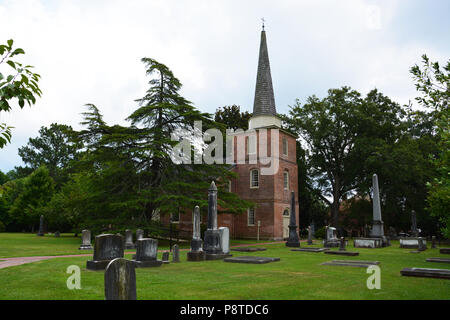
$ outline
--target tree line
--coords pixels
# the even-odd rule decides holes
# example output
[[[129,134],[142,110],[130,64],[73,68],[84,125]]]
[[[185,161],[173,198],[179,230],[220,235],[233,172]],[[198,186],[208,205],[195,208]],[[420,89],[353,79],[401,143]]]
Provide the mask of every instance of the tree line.
[[[100,107],[90,104],[86,105],[87,110],[82,114],[82,130],[76,131],[67,125],[55,123],[40,129],[39,135],[17,150],[25,165],[0,175],[0,227],[11,231],[32,230],[36,228],[41,214],[45,215],[49,228],[61,230],[80,230],[85,227],[99,231],[124,226],[143,226],[155,223],[156,216],[183,212],[199,204],[204,213],[207,208],[207,190],[211,180],[218,182],[220,207],[223,212],[240,214],[253,204],[228,191],[228,181],[236,177],[229,165],[175,165],[169,156],[177,142],[170,139],[177,130],[193,130],[195,121],[201,121],[205,128],[241,128],[245,130],[251,113],[241,111],[239,106],[234,105],[218,108],[214,115],[201,112],[194,105],[179,94],[182,85],[167,66],[153,59],[144,57],[143,61],[149,79],[149,86],[143,97],[135,101],[136,108],[127,118],[128,126],[110,125],[104,122]],[[388,228],[407,232],[410,228],[410,214],[413,209],[417,214],[418,225],[425,233],[449,236],[449,133],[450,61],[442,67],[424,55],[420,66],[414,65],[410,71],[418,92],[417,102],[421,108],[413,108],[412,104],[402,106],[374,88],[365,96],[348,86],[329,90],[326,97],[309,96],[304,103],[297,99],[286,115],[280,114],[284,129],[298,135],[297,150],[300,214],[300,225],[303,229],[313,221],[317,227],[327,224],[338,226],[342,232],[362,231],[372,221],[371,198],[371,177],[374,172],[379,178],[383,220]],[[8,101],[13,95],[5,96],[0,83],[0,101]],[[35,81],[35,95],[41,95]],[[12,44],[2,51],[12,51]]]

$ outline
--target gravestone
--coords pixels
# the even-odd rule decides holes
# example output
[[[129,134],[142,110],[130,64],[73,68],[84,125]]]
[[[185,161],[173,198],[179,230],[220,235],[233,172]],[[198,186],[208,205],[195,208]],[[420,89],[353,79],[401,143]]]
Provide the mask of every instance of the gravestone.
[[[136,254],[134,260],[136,267],[154,267],[161,266],[162,262],[161,260],[157,260],[158,244],[158,240],[149,238],[142,238],[136,241]]]
[[[450,248],[441,248],[440,251],[441,254],[450,254]]]
[[[416,213],[413,209],[411,212],[411,232],[413,237],[418,237],[419,235],[419,233],[417,227],[417,222]]]
[[[367,268],[372,265],[379,265],[379,262],[377,261],[367,261],[349,260],[334,260],[330,262],[325,262],[320,265],[340,266],[345,266],[358,267]]]
[[[56,231],[54,235],[54,237],[55,237],[59,238],[60,236],[60,232],[58,231]]]
[[[419,249],[419,239],[421,239],[422,244],[422,248],[425,248],[426,250],[427,241],[420,237],[413,237],[409,238],[399,238],[400,248],[413,249]]]
[[[226,258],[225,257],[224,262],[241,263],[259,264],[263,264],[271,262],[280,261],[280,258],[261,257],[247,256],[241,256],[239,257],[232,257]]]
[[[237,248],[231,249],[232,251],[245,252],[252,252],[265,251],[268,249],[264,248],[256,248],[253,247],[249,248]]]
[[[310,252],[317,253],[327,251],[331,249],[327,248],[298,248],[296,249],[291,249],[291,251]]]
[[[328,226],[326,226],[326,237],[324,241],[323,240],[324,247],[328,248],[333,247],[339,247],[340,243],[339,239],[337,237],[336,232],[336,228]]]
[[[345,242],[344,237],[341,237],[340,240],[340,245],[339,250],[342,251],[346,251],[345,244]]]
[[[289,229],[289,237],[287,243],[286,241],[286,246],[291,247],[300,247],[300,243],[298,233],[297,235],[296,214],[296,209],[295,192],[293,191],[292,190],[291,195],[290,222],[288,227]]]
[[[227,227],[220,227],[219,229],[220,235],[221,247],[224,254],[228,254],[230,250],[230,248],[229,241],[230,243],[229,236],[229,228]]]
[[[131,230],[127,229],[126,231],[125,229],[125,249],[133,249],[135,248],[135,244],[133,242],[133,235]]]
[[[180,262],[180,257],[179,248],[178,244],[174,244],[176,245],[173,245],[172,250],[172,262],[176,263]]]
[[[231,255],[223,252],[222,244],[221,233],[219,229],[217,229],[217,188],[213,180],[210,186],[208,193],[208,217],[207,230],[205,231],[204,238],[203,251],[205,251],[205,260],[213,260],[222,259]]]
[[[376,248],[389,246],[390,242],[384,234],[384,224],[382,220],[380,199],[378,182],[378,178],[376,174],[373,174],[372,178],[373,192],[373,218],[372,227],[370,231],[370,237],[366,238],[358,238],[354,239],[354,246],[360,248]]]
[[[312,221],[311,226],[312,238],[316,237],[315,236],[315,225],[314,221]]]
[[[313,244],[312,235],[312,227],[310,226],[308,226],[308,238],[307,243],[308,245],[312,245]]]
[[[82,230],[82,243],[79,248],[79,250],[89,250],[93,249],[92,245],[91,244],[91,232],[88,230]]]
[[[164,253],[163,251],[162,258],[162,263],[164,264],[168,264],[169,262],[169,253],[170,252],[166,251]]]
[[[424,244],[424,239],[421,237],[419,237],[418,240],[418,251],[425,251],[427,248],[425,242]]]
[[[136,241],[144,238],[144,231],[141,229],[137,229],[136,232]]]
[[[335,251],[329,250],[331,251],[324,251],[325,254],[344,255],[347,256],[358,256],[359,254],[359,252],[340,251]]]
[[[400,272],[402,276],[424,277],[430,278],[449,279],[450,279],[450,270],[448,269],[441,269],[419,268],[405,268],[400,271]]]
[[[436,236],[432,236],[432,247],[430,248],[436,248],[437,247],[436,244]]]
[[[450,259],[446,258],[427,258],[426,261],[429,262],[433,262],[446,263],[450,264]]]
[[[106,268],[109,263],[113,260],[117,258],[123,258],[124,252],[123,237],[120,235],[107,234],[103,234],[95,237],[93,260],[87,261],[87,269],[92,270],[102,270]]]
[[[109,263],[106,268],[104,277],[105,295],[105,300],[137,300],[136,291],[136,286],[135,263],[132,261],[121,258],[116,258]]]
[[[187,254],[187,261],[201,261],[205,260],[205,253],[202,249],[201,229],[200,224],[200,211],[199,206],[195,206],[193,214],[193,234],[191,242],[191,249]]]
[[[44,236],[44,216],[42,215],[41,214],[40,219],[39,230],[37,234],[37,236]]]

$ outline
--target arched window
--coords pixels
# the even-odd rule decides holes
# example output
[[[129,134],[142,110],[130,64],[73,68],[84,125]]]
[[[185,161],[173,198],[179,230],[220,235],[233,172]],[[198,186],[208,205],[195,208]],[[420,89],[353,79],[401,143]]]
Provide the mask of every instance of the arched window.
[[[286,169],[283,173],[284,187],[285,190],[289,190],[289,174],[287,170]]]
[[[250,172],[250,188],[259,188],[259,170],[257,169],[252,169]]]
[[[283,216],[289,216],[290,214],[289,213],[289,209],[285,209],[283,212]]]

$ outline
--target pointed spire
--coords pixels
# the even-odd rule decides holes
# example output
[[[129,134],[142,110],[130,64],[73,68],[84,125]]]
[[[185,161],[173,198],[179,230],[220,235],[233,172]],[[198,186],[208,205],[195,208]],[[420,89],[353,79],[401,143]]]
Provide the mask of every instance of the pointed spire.
[[[266,36],[263,24],[263,29],[261,32],[261,41],[260,46],[258,67],[256,84],[254,104],[253,111],[253,116],[260,115],[271,115],[276,116],[276,111],[275,102],[272,83],[268,53],[266,40]]]

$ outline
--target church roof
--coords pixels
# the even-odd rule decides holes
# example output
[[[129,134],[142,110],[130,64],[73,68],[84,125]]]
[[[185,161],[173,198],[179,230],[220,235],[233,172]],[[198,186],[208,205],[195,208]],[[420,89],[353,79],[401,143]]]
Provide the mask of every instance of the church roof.
[[[275,102],[270,69],[270,65],[269,61],[265,31],[262,29],[261,35],[261,39],[260,46],[258,67],[256,83],[254,104],[253,111],[253,116],[262,115],[269,115],[276,116],[276,111]]]

